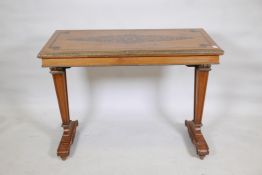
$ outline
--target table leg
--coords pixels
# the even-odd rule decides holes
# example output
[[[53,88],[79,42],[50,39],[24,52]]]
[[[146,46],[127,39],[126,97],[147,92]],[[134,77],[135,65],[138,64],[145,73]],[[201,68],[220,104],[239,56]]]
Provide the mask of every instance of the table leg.
[[[57,156],[60,156],[64,161],[69,155],[70,151],[70,147],[74,140],[74,137],[76,132],[76,128],[78,125],[78,120],[74,121],[70,120],[69,110],[68,99],[67,87],[66,76],[66,68],[62,68],[58,67],[59,68],[53,67],[55,68],[50,68],[50,72],[52,75],[55,87],[58,102],[62,121],[62,126],[64,130],[60,143],[57,150]]]
[[[211,66],[209,65],[198,65],[196,66],[195,67],[195,73],[194,94],[194,119],[191,121],[185,121],[185,124],[188,129],[189,135],[192,141],[192,142],[196,147],[197,154],[199,155],[200,159],[202,159],[207,155],[209,154],[209,149],[207,144],[201,131],[202,121],[202,117],[204,106],[205,97],[208,78],[208,74],[210,70]]]

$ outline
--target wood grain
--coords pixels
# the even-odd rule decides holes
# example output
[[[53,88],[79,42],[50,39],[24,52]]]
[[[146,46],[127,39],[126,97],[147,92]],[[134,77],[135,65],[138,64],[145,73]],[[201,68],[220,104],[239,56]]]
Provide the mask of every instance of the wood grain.
[[[185,122],[190,137],[196,148],[197,153],[202,160],[209,152],[208,146],[201,131],[202,121],[208,76],[210,70],[211,64],[219,64],[219,58],[224,52],[211,38],[203,29],[141,29],[139,30],[60,30],[56,31],[39,53],[37,57],[41,58],[43,67],[50,67],[56,91],[64,132],[57,150],[57,155],[64,160],[69,156],[71,145],[74,139],[78,122],[70,120],[68,98],[66,74],[66,68],[71,67],[106,66],[143,65],[186,65],[190,67],[195,67],[194,102],[194,116],[192,121]]]
[[[207,155],[209,154],[209,149],[207,144],[201,131],[202,122],[202,118],[203,114],[206,91],[208,79],[208,74],[211,69],[211,66],[207,64],[208,65],[199,65],[195,66],[195,73],[194,94],[194,119],[191,121],[185,121],[185,123],[188,129],[189,135],[193,143],[196,147],[197,154],[198,154],[201,159],[202,159]]]
[[[97,66],[107,66],[140,65],[187,65],[208,64],[219,64],[219,57],[217,56],[182,56],[178,57],[124,57],[118,58],[120,57],[110,58],[82,58],[66,59],[68,58],[61,59],[63,58],[57,59],[43,59],[42,62],[42,66],[45,67],[76,67]]]
[[[61,118],[63,123],[63,125],[68,125],[70,120],[69,110],[68,99],[67,85],[66,74],[66,68],[50,68],[50,72],[52,75],[56,92],[58,103],[60,111]]]
[[[185,123],[186,127],[187,127],[190,138],[193,144],[195,145],[197,154],[200,158],[200,159],[204,159],[205,156],[209,154],[209,148],[205,140],[200,128],[199,127],[195,125],[194,121],[187,121],[186,119]]]
[[[137,57],[178,56],[185,55],[189,56],[202,55],[219,55],[223,54],[223,50],[215,43],[203,29],[139,29],[135,30],[60,30],[56,31],[37,56],[42,59],[57,58],[55,59],[64,58],[73,58],[100,57]]]
[[[62,160],[66,160],[70,153],[70,148],[73,143],[75,136],[76,132],[76,128],[78,125],[78,121],[71,121],[71,119],[68,125],[63,125],[63,127],[64,131],[60,142],[57,151],[57,156],[61,157]]]
[[[78,125],[78,121],[71,121],[70,118],[69,111],[68,96],[67,87],[66,72],[66,68],[57,68],[53,67],[55,68],[50,68],[50,73],[52,74],[56,92],[58,102],[62,121],[62,126],[64,130],[60,143],[57,150],[57,155],[61,157],[64,161],[69,155],[70,151],[70,147],[74,140],[74,137],[76,132],[76,128]]]

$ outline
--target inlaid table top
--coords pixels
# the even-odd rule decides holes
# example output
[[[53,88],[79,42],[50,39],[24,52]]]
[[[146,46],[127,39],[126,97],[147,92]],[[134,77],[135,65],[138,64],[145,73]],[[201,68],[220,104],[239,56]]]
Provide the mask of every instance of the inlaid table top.
[[[134,30],[57,30],[52,36],[42,49],[38,55],[42,62],[42,67],[49,67],[53,78],[56,93],[62,121],[62,126],[64,130],[60,143],[57,150],[57,155],[64,160],[70,155],[70,148],[74,140],[78,124],[78,120],[71,120],[69,110],[68,93],[66,73],[66,69],[72,67],[103,66],[143,65],[185,65],[189,67],[194,67],[194,105],[193,120],[186,120],[185,124],[192,142],[195,146],[197,155],[202,159],[209,154],[209,148],[201,131],[204,105],[209,72],[212,64],[218,64],[220,55],[224,52],[211,38],[203,29],[139,29]]]
[[[203,29],[135,29],[131,30],[57,30],[52,36],[43,48],[38,55],[38,57],[43,59],[43,66],[56,66],[64,62],[65,66],[76,66],[103,65],[154,64],[215,64],[219,63],[219,58],[218,56],[223,54],[223,50],[219,47]]]

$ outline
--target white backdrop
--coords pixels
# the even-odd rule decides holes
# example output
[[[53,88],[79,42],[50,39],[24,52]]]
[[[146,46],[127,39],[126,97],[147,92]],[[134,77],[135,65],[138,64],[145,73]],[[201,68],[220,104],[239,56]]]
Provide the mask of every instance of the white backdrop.
[[[142,174],[197,174],[202,175],[207,174],[240,175],[249,174],[260,175],[262,171],[262,115],[262,62],[261,58],[262,10],[262,1],[258,0],[208,0],[121,0],[73,0],[59,1],[47,0],[43,1],[23,0],[0,0],[0,7],[0,120],[0,174],[73,174]],[[56,29],[121,29],[144,28],[200,28],[204,28],[226,52],[221,58],[221,65],[213,66],[210,75],[203,121],[204,125],[203,130],[210,147],[210,155],[202,162],[196,157],[194,148],[190,141],[183,123],[185,119],[192,119],[193,103],[193,69],[182,66],[115,67],[75,68],[68,69],[68,81],[71,113],[72,119],[78,119],[80,123],[76,140],[70,158],[64,162],[56,158],[56,149],[61,136],[62,128],[52,80],[48,69],[42,69],[40,61],[36,56],[43,45]]]

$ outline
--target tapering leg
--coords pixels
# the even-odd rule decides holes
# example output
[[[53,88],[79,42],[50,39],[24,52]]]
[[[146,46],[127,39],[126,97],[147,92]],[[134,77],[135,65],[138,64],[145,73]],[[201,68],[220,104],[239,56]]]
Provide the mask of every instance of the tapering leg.
[[[196,66],[195,67],[195,73],[194,94],[194,119],[191,121],[185,121],[185,125],[186,125],[188,129],[189,135],[193,143],[196,147],[197,154],[199,155],[200,159],[202,159],[207,155],[209,154],[209,149],[207,144],[201,131],[202,121],[202,117],[204,106],[205,97],[208,78],[208,74],[211,69],[210,70],[211,65],[198,65]]]
[[[57,150],[57,156],[60,156],[64,161],[69,155],[70,151],[70,147],[74,140],[75,132],[76,132],[76,128],[78,125],[78,121],[71,121],[70,119],[69,110],[68,99],[66,73],[66,68],[50,68],[50,72],[52,75],[55,87],[58,102],[62,121],[62,126],[64,130],[60,143]]]

